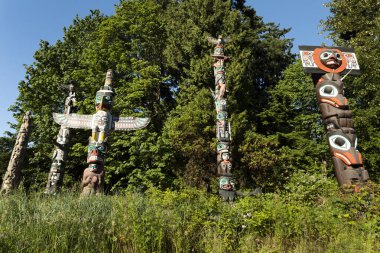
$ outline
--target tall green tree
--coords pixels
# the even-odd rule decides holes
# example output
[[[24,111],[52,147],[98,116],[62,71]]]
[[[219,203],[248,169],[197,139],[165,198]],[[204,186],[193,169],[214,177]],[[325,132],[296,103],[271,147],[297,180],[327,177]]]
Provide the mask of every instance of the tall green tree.
[[[65,93],[60,89],[58,84],[74,82],[79,100],[77,104],[78,113],[85,114],[94,114],[94,94],[103,85],[105,72],[111,67],[115,72],[115,81],[114,86],[116,94],[113,115],[144,116],[152,116],[152,122],[147,130],[143,130],[138,133],[113,133],[113,144],[110,149],[107,161],[107,182],[124,186],[128,181],[127,177],[135,170],[143,171],[156,169],[156,173],[150,175],[154,179],[163,178],[160,170],[154,165],[155,161],[160,162],[159,155],[154,156],[153,149],[156,153],[160,150],[155,148],[165,117],[173,101],[170,90],[170,83],[162,67],[161,55],[164,42],[162,23],[160,15],[161,6],[152,1],[121,1],[117,7],[115,16],[106,17],[95,11],[83,19],[77,17],[69,28],[64,28],[64,37],[52,46],[42,40],[41,47],[35,54],[36,62],[27,67],[27,79],[19,84],[20,95],[16,104],[13,109],[17,115],[23,110],[29,109],[33,111],[35,119],[35,129],[33,133],[31,151],[34,155],[29,160],[29,167],[24,170],[29,172],[29,179],[35,187],[40,188],[45,182],[56,133],[59,129],[52,121],[52,112],[60,112],[63,108],[63,100]],[[87,141],[89,133],[83,130],[74,130],[71,137],[73,145],[70,151],[66,168],[68,176],[66,182],[70,184],[79,180],[86,165],[85,161]]]
[[[369,173],[372,180],[378,181],[380,176],[378,168],[380,167],[380,159],[379,155],[380,149],[380,123],[379,119],[380,111],[380,91],[379,87],[380,79],[380,43],[379,39],[380,33],[380,3],[376,0],[357,1],[351,0],[334,0],[327,4],[332,14],[323,23],[325,30],[329,32],[335,43],[340,46],[346,46],[354,48],[357,55],[362,74],[357,77],[348,77],[345,81],[345,95],[349,100],[354,120],[356,132],[359,138],[359,149],[362,153],[365,166]]]
[[[246,6],[244,1],[208,0],[204,1],[196,0],[174,1],[132,0],[119,2],[115,15],[107,17],[95,10],[83,19],[77,17],[71,26],[64,29],[64,37],[52,45],[42,40],[35,54],[35,62],[26,68],[26,79],[19,84],[20,94],[13,109],[16,116],[29,109],[34,113],[34,129],[31,139],[29,162],[25,169],[28,173],[28,183],[31,187],[40,188],[45,184],[58,127],[52,120],[51,113],[62,111],[65,92],[58,84],[72,83],[77,87],[78,114],[94,114],[94,94],[104,82],[104,75],[108,68],[115,70],[114,87],[116,95],[113,115],[130,116],[150,116],[152,121],[148,128],[137,132],[112,133],[106,166],[106,180],[108,189],[126,188],[143,189],[150,186],[166,187],[174,184],[176,178],[184,178],[189,183],[199,183],[202,177],[212,175],[216,163],[215,138],[215,115],[213,102],[209,89],[214,89],[211,54],[213,46],[206,41],[208,36],[224,35],[231,39],[226,48],[226,54],[232,57],[227,70],[227,88],[229,92],[229,111],[232,124],[234,163],[237,171],[245,164],[241,162],[242,153],[240,147],[245,140],[246,132],[258,129],[259,119],[258,115],[267,105],[269,97],[268,89],[276,84],[281,79],[283,70],[294,60],[290,52],[291,40],[284,38],[289,29],[281,29],[272,23],[264,23],[261,17],[257,16],[253,8]],[[71,140],[72,146],[68,156],[66,184],[71,185],[79,180],[86,165],[85,161],[88,132],[83,130],[73,130]]]
[[[207,1],[193,0],[174,2],[168,9],[166,30],[168,39],[165,53],[167,66],[172,72],[178,83],[177,107],[170,115],[166,123],[166,129],[167,134],[163,136],[164,140],[172,149],[176,158],[169,166],[177,168],[188,180],[199,183],[201,179],[200,174],[209,175],[215,172],[216,166],[215,112],[210,93],[207,97],[207,90],[214,89],[212,58],[209,56],[212,52],[213,45],[209,44],[206,38],[212,36],[222,35],[230,39],[225,48],[226,55],[231,56],[231,60],[226,70],[230,120],[232,125],[234,170],[238,171],[242,169],[241,164],[242,153],[239,148],[242,144],[246,132],[255,128],[258,123],[258,115],[268,103],[268,88],[274,86],[281,77],[283,71],[293,59],[290,52],[291,40],[283,38],[289,29],[282,29],[271,23],[265,23],[251,7],[245,6],[244,1],[234,1],[212,0]]]
[[[269,90],[270,100],[267,107],[257,116],[260,118],[257,128],[246,132],[243,143],[240,148],[240,152],[243,154],[242,161],[244,165],[242,170],[245,180],[253,182],[266,190],[270,190],[281,189],[290,179],[294,173],[300,171],[311,174],[320,173],[327,174],[326,165],[331,168],[331,163],[328,152],[328,148],[324,133],[323,125],[321,121],[313,83],[309,75],[304,73],[301,63],[299,61],[291,65],[285,70],[283,79],[274,87]]]

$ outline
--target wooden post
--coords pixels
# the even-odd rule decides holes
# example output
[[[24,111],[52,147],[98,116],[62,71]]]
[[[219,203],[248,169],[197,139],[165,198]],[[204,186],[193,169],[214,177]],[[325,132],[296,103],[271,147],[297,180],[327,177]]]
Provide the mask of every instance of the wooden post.
[[[29,111],[23,116],[23,122],[18,133],[17,137],[8,166],[7,170],[4,176],[1,189],[0,194],[9,194],[13,190],[19,186],[21,175],[21,171],[23,164],[24,159],[26,155],[26,151],[31,125],[31,112]]]

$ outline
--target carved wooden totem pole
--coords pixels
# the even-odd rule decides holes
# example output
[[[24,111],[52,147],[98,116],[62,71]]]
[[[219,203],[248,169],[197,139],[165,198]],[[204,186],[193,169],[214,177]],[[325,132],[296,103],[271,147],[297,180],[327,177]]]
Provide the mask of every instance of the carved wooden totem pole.
[[[351,112],[348,106],[348,100],[344,97],[343,90],[343,78],[339,74],[346,74],[359,75],[360,71],[357,59],[353,49],[337,47],[333,48],[326,47],[322,48],[314,46],[300,46],[300,54],[303,66],[306,73],[311,73],[313,81],[315,85],[318,102],[326,132],[334,166],[336,178],[340,186],[358,191],[360,188],[369,178],[368,172],[364,169],[361,155],[357,148],[357,138],[355,134]]]
[[[16,140],[6,172],[4,176],[2,186],[0,192],[2,194],[8,194],[20,184],[21,171],[23,164],[24,159],[26,155],[26,151],[31,127],[31,112],[29,111],[23,116],[23,122],[18,133]]]
[[[218,143],[217,144],[217,176],[219,176],[219,194],[227,201],[233,201],[235,197],[235,187],[231,172],[232,168],[232,164],[230,160],[230,148],[231,136],[230,125],[228,121],[226,85],[225,64],[229,58],[224,55],[224,45],[226,41],[221,35],[217,39],[213,38],[209,38],[209,41],[215,45],[213,55],[214,61],[213,68],[214,66],[215,86],[215,91],[212,92],[215,102],[217,116],[216,117],[216,135]]]
[[[70,132],[69,127],[65,126],[66,125],[61,125],[56,141],[55,145],[55,149],[53,155],[51,167],[45,192],[47,194],[56,194],[62,185],[63,181],[65,161],[68,153],[69,137]],[[69,94],[65,101],[64,114],[67,115],[72,113],[73,108],[76,101],[76,95],[74,91],[74,87],[71,83],[70,85],[62,87],[69,89]]]
[[[111,86],[113,75],[112,70],[108,70],[106,76],[105,84],[96,94],[96,113],[92,115],[66,114],[60,114],[54,113],[53,116],[56,123],[69,128],[90,129],[93,131],[89,141],[87,159],[88,167],[84,170],[82,182],[83,187],[82,192],[82,196],[94,195],[94,194],[98,195],[102,193],[102,188],[104,180],[104,167],[108,144],[107,143],[111,130],[121,131],[124,130],[137,130],[145,127],[150,123],[150,118],[124,117],[113,117],[110,111],[112,107],[114,93]]]

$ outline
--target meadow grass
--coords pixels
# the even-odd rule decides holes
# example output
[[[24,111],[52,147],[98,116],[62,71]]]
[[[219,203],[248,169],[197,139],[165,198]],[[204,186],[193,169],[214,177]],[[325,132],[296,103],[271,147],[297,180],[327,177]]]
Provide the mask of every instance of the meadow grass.
[[[272,193],[242,198],[233,203],[222,202],[217,196],[210,196],[197,189],[186,188],[180,191],[163,191],[151,189],[144,193],[126,193],[99,197],[79,198],[77,193],[65,192],[53,197],[47,197],[38,193],[27,194],[22,192],[0,197],[0,252],[335,252],[380,252],[379,232],[380,228],[379,201],[376,195],[365,192],[355,195],[345,195],[334,189],[324,196],[316,195],[306,201],[301,195],[290,192],[276,194]]]

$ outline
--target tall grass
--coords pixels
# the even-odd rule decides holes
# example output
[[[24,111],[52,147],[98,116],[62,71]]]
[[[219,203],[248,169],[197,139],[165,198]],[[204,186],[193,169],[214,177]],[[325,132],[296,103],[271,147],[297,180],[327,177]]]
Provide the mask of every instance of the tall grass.
[[[32,194],[19,193],[0,198],[0,252],[335,252],[380,252],[380,218],[379,199],[376,192],[370,196],[367,191],[356,195],[343,195],[336,189],[332,189],[322,196],[317,195],[307,196],[307,202],[297,190],[279,194],[265,194],[239,199],[233,204],[221,202],[217,196],[209,196],[197,189],[185,189],[181,191],[162,191],[151,189],[145,193],[128,193],[110,196],[83,198],[79,198],[77,194],[63,193],[55,197],[46,197],[36,193]]]

